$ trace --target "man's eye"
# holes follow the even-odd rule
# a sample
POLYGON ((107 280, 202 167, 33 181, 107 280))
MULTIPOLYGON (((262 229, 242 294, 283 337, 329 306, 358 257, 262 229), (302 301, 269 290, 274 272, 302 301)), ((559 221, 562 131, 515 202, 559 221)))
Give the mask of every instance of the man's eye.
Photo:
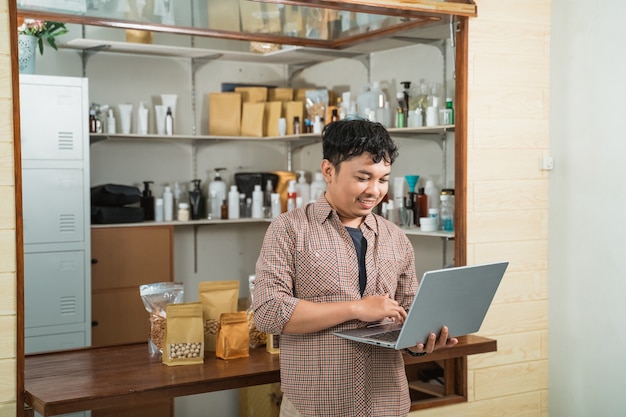
POLYGON ((357 177, 357 180, 361 182, 365 182, 369 181, 369 178, 357 177))
POLYGON ((380 181, 382 183, 388 183, 389 181, 389 179, 387 178, 381 178, 380 181))

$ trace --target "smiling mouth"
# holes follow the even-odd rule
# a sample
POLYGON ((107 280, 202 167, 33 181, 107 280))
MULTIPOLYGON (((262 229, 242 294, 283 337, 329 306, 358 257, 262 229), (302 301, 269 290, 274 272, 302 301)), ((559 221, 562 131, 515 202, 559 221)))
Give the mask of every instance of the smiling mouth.
POLYGON ((373 208, 376 204, 376 199, 366 199, 361 198, 357 199, 358 203, 369 208, 373 208))

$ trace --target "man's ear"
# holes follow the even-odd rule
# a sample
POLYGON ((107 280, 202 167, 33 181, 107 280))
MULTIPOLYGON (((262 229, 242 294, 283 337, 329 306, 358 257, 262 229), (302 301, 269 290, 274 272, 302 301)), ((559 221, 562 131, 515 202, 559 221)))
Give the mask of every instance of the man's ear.
POLYGON ((321 165, 321 172, 324 177, 326 183, 330 183, 332 177, 335 172, 335 167, 329 160, 325 159, 323 159, 321 165))

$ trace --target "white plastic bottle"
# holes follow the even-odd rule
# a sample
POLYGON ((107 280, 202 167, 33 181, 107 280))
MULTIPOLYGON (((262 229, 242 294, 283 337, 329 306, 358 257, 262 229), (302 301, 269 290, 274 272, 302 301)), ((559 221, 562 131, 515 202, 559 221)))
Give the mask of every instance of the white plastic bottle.
POLYGON ((319 115, 316 115, 314 119, 313 128, 313 133, 320 134, 322 131, 323 126, 322 125, 321 119, 319 115))
POLYGON ((155 221, 158 222, 163 222, 164 218, 164 202, 163 198, 155 198, 154 202, 155 206, 154 209, 155 217, 155 221))
POLYGON ((208 206, 208 214, 207 219, 221 219, 221 206, 224 200, 219 198, 216 190, 211 190, 209 193, 207 208, 208 206))
POLYGON ((107 125, 107 133, 111 134, 115 134, 116 132, 116 120, 112 108, 108 108, 107 125))
MULTIPOLYGON (((214 190, 218 202, 219 201, 220 207, 222 203, 227 197, 227 191, 226 184, 221 177, 220 171, 225 170, 225 168, 215 168, 215 172, 213 180, 209 183, 208 192, 210 197, 214 190)), ((217 216, 213 218, 220 218, 217 216)), ((215 212, 211 214, 216 214, 215 212)))
POLYGON ((289 180, 288 184, 287 193, 287 211, 289 211, 296 208, 296 200, 297 196, 296 185, 296 181, 294 180, 289 180))
POLYGON ((164 221, 173 221, 173 194, 171 190, 170 186, 165 186, 163 194, 163 215, 164 221))
POLYGON ((326 183, 323 176, 322 172, 316 172, 314 175, 314 180, 310 186, 310 201, 315 201, 321 197, 324 193, 326 189, 326 183))
POLYGON ((230 191, 228 193, 228 219, 240 219, 240 212, 239 208, 240 208, 239 196, 240 194, 237 189, 237 185, 231 185, 230 191))
POLYGON ((439 201, 440 199, 438 190, 435 186, 432 180, 427 180, 425 187, 425 191, 424 191, 427 196, 428 205, 429 209, 433 208, 438 210, 439 201))
POLYGON ((307 182, 305 176, 305 171, 301 170, 295 172, 299 175, 298 180, 296 185, 297 197, 300 197, 302 200, 302 204, 305 204, 309 202, 311 198, 311 187, 307 182))
POLYGON ((382 89, 379 81, 373 81, 370 93, 370 98, 371 102, 370 104, 375 111, 375 121, 380 123, 389 128, 389 108, 388 101, 386 95, 382 89))
POLYGON ((281 214, 282 210, 280 198, 280 194, 276 193, 271 193, 271 218, 273 219, 277 217, 281 214))
POLYGON ((257 219, 264 219, 264 210, 263 206, 264 198, 264 194, 260 186, 262 185, 256 184, 252 193, 252 218, 257 219))

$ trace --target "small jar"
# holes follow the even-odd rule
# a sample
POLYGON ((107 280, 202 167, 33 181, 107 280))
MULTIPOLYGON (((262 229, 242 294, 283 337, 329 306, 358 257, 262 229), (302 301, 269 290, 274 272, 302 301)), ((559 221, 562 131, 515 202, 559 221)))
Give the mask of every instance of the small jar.
POLYGON ((180 221, 189 221, 190 219, 190 207, 188 203, 179 203, 178 207, 177 218, 180 221))

